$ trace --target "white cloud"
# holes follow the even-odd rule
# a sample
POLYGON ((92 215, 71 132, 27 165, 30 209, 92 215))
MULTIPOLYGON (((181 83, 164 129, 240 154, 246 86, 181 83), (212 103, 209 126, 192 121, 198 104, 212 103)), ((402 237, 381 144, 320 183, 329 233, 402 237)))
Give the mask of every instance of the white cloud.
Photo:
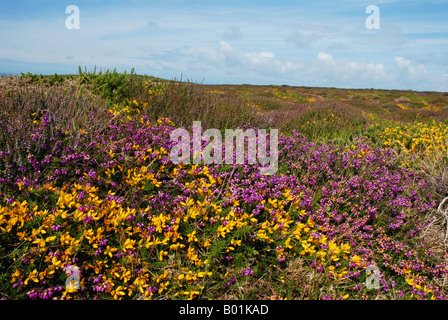
POLYGON ((259 53, 251 52, 253 53, 248 53, 244 54, 244 58, 248 59, 247 60, 246 62, 250 63, 251 65, 255 65, 273 62, 269 60, 272 60, 275 56, 275 54, 271 52, 263 52, 259 53))
POLYGON ((275 54, 271 52, 262 52, 258 55, 260 55, 260 57, 265 58, 274 58, 275 56, 275 54))
POLYGON ((324 52, 320 52, 317 56, 317 59, 321 61, 332 61, 333 59, 332 55, 324 52))
POLYGON ((403 57, 395 57, 395 61, 397 66, 400 70, 402 72, 403 72, 413 79, 421 77, 427 73, 427 70, 424 65, 421 64, 414 67, 409 59, 407 59, 403 57))
POLYGON ((330 54, 325 52, 319 52, 317 56, 317 60, 310 66, 312 71, 308 75, 316 80, 314 81, 325 83, 333 83, 337 81, 341 83, 345 86, 353 86, 353 84, 363 87, 370 87, 374 84, 380 87, 384 87, 385 85, 393 80, 393 76, 387 74, 384 64, 378 63, 380 64, 362 62, 354 60, 336 59, 330 54))
POLYGON ((221 42, 220 40, 220 51, 224 52, 225 53, 230 53, 234 54, 234 51, 231 45, 227 42, 222 40, 221 42))
POLYGON ((395 57, 396 65, 397 63, 398 68, 402 69, 407 68, 409 68, 411 64, 411 61, 402 57, 395 57))
POLYGON ((194 66, 195 70, 215 68, 218 76, 249 77, 263 79, 272 83, 284 80, 283 84, 298 85, 323 86, 338 83, 338 86, 349 87, 378 87, 383 88, 392 87, 396 76, 388 73, 384 64, 344 59, 336 59, 329 53, 323 51, 318 53, 314 59, 296 58, 278 58, 274 52, 267 51, 257 52, 241 52, 235 49, 225 41, 221 41, 219 47, 213 52, 199 54, 199 58, 194 59, 194 66))

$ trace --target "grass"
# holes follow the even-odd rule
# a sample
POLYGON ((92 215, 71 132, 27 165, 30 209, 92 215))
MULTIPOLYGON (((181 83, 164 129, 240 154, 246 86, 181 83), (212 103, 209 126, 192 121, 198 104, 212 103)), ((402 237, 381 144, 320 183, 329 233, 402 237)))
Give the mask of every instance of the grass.
POLYGON ((448 96, 444 93, 275 86, 226 85, 210 86, 113 71, 87 72, 80 69, 77 75, 1 77, 0 87, 0 295, 9 299, 447 299, 444 219, 437 212, 437 206, 448 193, 446 122, 448 96), (257 165, 210 165, 174 164, 169 160, 170 132, 179 127, 190 129, 193 121, 201 121, 203 128, 279 128, 279 168, 276 175, 261 176, 257 165), (366 267, 378 266, 380 290, 366 288, 366 267), (79 289, 72 289, 65 284, 70 266, 76 266, 80 272, 79 289))

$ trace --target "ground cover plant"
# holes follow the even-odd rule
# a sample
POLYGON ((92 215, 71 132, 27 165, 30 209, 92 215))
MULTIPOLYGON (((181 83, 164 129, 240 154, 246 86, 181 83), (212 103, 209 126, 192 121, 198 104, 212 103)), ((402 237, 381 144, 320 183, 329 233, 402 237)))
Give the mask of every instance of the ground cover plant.
POLYGON ((210 86, 114 72, 82 72, 76 75, 4 77, 0 84, 0 294, 5 299, 446 299, 448 291, 444 217, 437 208, 447 194, 447 95, 442 93, 273 86, 210 86), (204 128, 279 128, 279 169, 275 175, 260 175, 257 165, 245 163, 238 165, 174 164, 170 161, 170 132, 182 126, 190 131, 193 121, 201 121, 204 128), (377 266, 378 288, 367 287, 368 266, 377 266), (74 274, 75 266, 79 272, 79 288, 66 287, 66 280, 74 274))

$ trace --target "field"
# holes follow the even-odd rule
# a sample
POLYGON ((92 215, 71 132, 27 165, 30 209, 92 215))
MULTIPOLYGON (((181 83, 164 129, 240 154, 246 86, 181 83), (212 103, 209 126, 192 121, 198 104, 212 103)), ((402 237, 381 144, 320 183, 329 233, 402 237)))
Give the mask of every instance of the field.
POLYGON ((448 196, 448 93, 388 90, 236 85, 203 85, 112 71, 90 72, 80 70, 78 75, 55 76, 26 75, 0 78, 0 299, 274 299, 448 299, 448 270, 445 238, 447 233, 444 198, 448 196), (275 175, 260 175, 258 164, 172 164, 170 132, 182 126, 191 131, 192 121, 201 121, 203 129, 250 128, 279 129, 278 170, 275 175))

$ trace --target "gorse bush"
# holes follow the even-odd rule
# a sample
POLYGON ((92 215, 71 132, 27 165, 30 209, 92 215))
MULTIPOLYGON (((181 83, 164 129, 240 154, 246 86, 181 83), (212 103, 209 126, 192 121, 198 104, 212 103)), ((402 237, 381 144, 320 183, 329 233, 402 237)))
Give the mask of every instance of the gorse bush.
POLYGON ((382 121, 381 125, 375 124, 383 128, 378 138, 378 142, 385 147, 392 147, 398 156, 403 166, 410 167, 425 172, 429 179, 434 182, 436 186, 434 190, 437 194, 444 196, 448 196, 448 173, 447 169, 448 165, 448 124, 432 119, 428 122, 416 121, 409 123, 405 123, 386 121, 382 121))
POLYGON ((107 69, 104 72, 101 70, 97 72, 96 69, 92 72, 84 71, 79 66, 79 71, 78 80, 80 84, 86 84, 92 91, 92 92, 113 103, 129 103, 142 83, 142 78, 134 74, 134 68, 128 75, 126 72, 122 73, 118 73, 115 69, 111 71, 107 69))

